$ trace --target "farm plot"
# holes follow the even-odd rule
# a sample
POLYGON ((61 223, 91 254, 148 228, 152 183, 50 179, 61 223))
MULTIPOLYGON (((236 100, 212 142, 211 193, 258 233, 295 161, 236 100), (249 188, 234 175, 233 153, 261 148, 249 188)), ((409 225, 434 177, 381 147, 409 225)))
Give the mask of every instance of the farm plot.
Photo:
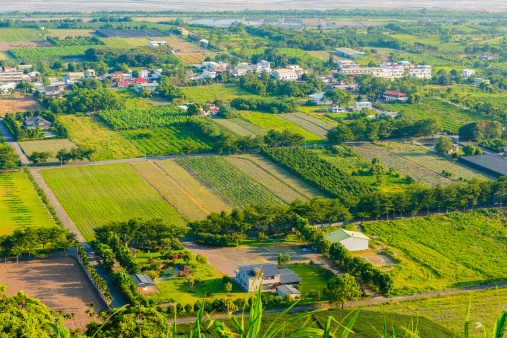
POLYGON ((278 166, 259 155, 253 154, 248 154, 244 155, 236 155, 224 157, 226 160, 264 186, 285 202, 290 203, 297 199, 304 200, 310 199, 317 196, 325 196, 321 192, 313 188, 284 169, 278 166))
POLYGON ((173 180, 159 167, 149 160, 145 162, 134 162, 130 163, 131 167, 153 187, 158 191, 160 195, 174 207, 178 211, 184 216, 191 221, 198 220, 205 218, 208 213, 200 206, 196 202, 196 201, 173 180))
POLYGON ((0 51, 5 52, 11 49, 16 48, 22 48, 31 47, 36 48, 34 47, 50 46, 50 43, 47 41, 14 41, 12 42, 0 42, 0 51))
POLYGON ((176 54, 176 56, 182 60, 184 64, 198 64, 202 62, 206 59, 206 56, 202 54, 192 53, 194 54, 176 54))
POLYGON ((37 29, 17 28, 0 28, 0 41, 40 41, 45 39, 41 36, 42 31, 37 29))
POLYGON ((213 119, 213 122, 227 129, 233 133, 241 137, 246 136, 251 136, 255 137, 256 135, 243 127, 237 124, 230 120, 226 119, 216 118, 218 119, 213 119))
POLYGON ((183 154, 182 148, 184 144, 190 141, 193 141, 197 147, 196 152, 200 153, 209 152, 212 148, 209 144, 210 142, 203 139, 185 126, 184 124, 177 124, 172 127, 162 128, 152 128, 145 130, 127 130, 119 132, 145 155, 150 156, 183 154))
POLYGON ((64 47, 52 47, 30 48, 21 48, 11 49, 10 52, 15 58, 20 59, 38 60, 43 59, 52 59, 70 57, 81 57, 85 55, 86 50, 95 46, 69 46, 64 47))
POLYGON ((219 197, 201 183, 200 181, 174 160, 162 160, 154 162, 180 186, 191 195, 193 199, 197 200, 199 205, 200 205, 206 210, 219 213, 223 210, 230 211, 232 208, 219 197))
POLYGON ((123 221, 133 218, 160 218, 174 224, 184 225, 185 221, 163 198, 126 163, 44 170, 40 172, 45 181, 78 229, 87 241, 94 240, 93 228, 111 221, 123 221))
MULTIPOLYGON (((326 127, 326 129, 321 126, 326 123, 319 120, 309 117, 304 119, 297 115, 297 113, 292 114, 291 112, 287 114, 279 114, 280 117, 297 125, 305 130, 322 138, 326 140, 328 130, 332 129, 332 126, 326 127), (317 121, 317 123, 314 122, 317 121)), ((301 114, 307 116, 307 115, 303 113, 301 114)))
POLYGON ((254 124, 251 123, 243 119, 239 118, 234 118, 230 121, 240 126, 254 134, 263 136, 267 134, 267 131, 254 124))
POLYGON ((188 168, 214 191, 218 193, 232 205, 240 207, 244 207, 250 204, 261 203, 266 203, 281 204, 283 201, 270 191, 249 176, 242 172, 224 159, 220 157, 212 156, 214 157, 199 157, 178 159, 178 162, 188 168))
POLYGON ((26 227, 46 227, 55 226, 55 223, 29 180, 24 172, 6 172, 0 174, 0 213, 1 217, 0 226, 0 236, 12 234, 14 230, 26 227))
POLYGON ((134 109, 104 110, 99 112, 98 115, 102 117, 110 127, 116 130, 120 130, 135 129, 153 127, 166 127, 179 122, 185 122, 188 120, 189 116, 179 109, 173 106, 158 106, 145 109, 134 109))
MULTIPOLYGON (((68 139, 55 139, 53 140, 40 140, 30 141, 18 142, 21 147, 26 155, 30 155, 34 151, 48 151, 52 153, 52 156, 48 159, 47 163, 59 163, 59 160, 55 157, 58 151, 62 149, 70 150, 72 148, 77 146, 68 139)), ((87 161, 86 159, 83 161, 87 161)))
POLYGON ((95 36, 94 32, 96 32, 93 30, 81 29, 50 29, 48 35, 53 36, 59 37, 61 39, 65 39, 66 37, 89 36, 95 36))
POLYGON ((485 179, 488 177, 479 172, 460 163, 454 162, 436 154, 421 146, 415 145, 408 143, 388 143, 387 148, 392 152, 410 161, 420 165, 436 173, 441 173, 443 169, 453 174, 450 179, 457 180, 460 178, 469 179, 477 178, 480 179, 485 179))
POLYGON ((66 127, 70 130, 70 139, 78 145, 84 145, 92 147, 96 151, 91 160, 97 161, 128 158, 141 157, 143 154, 130 143, 126 139, 116 132, 108 128, 99 118, 93 117, 80 117, 69 115, 65 115, 61 117, 63 118, 66 127))
POLYGON ((201 103, 212 102, 216 100, 221 100, 225 102, 231 101, 233 99, 242 96, 253 96, 251 93, 243 89, 236 85, 209 85, 211 86, 206 86, 186 87, 180 88, 185 95, 188 101, 191 102, 201 103))
POLYGON ((4 99, 0 100, 0 116, 4 117, 6 113, 11 113, 15 114, 16 112, 23 111, 29 111, 34 112, 37 110, 44 110, 41 104, 31 96, 26 96, 12 99, 4 99))
POLYGON ((167 37, 164 37, 159 40, 165 40, 170 47, 175 50, 179 50, 180 53, 191 54, 199 54, 207 52, 207 50, 203 48, 198 44, 197 43, 193 43, 182 38, 175 36, 171 36, 167 37))
POLYGON ((445 289, 450 288, 461 288, 478 285, 488 280, 507 280, 507 271, 503 268, 507 263, 507 252, 504 248, 507 244, 507 231, 505 227, 506 219, 504 214, 497 209, 463 213, 451 213, 446 215, 415 218, 394 221, 365 223, 364 225, 366 234, 375 239, 374 243, 389 247, 396 255, 396 259, 400 261, 393 270, 389 272, 394 278, 395 294, 400 295, 439 290, 440 286, 445 289))
POLYGON ((371 161, 376 157, 378 157, 381 163, 387 168, 394 167, 398 173, 405 176, 409 175, 419 182, 430 187, 434 187, 438 184, 444 186, 449 185, 453 182, 451 180, 423 167, 405 159, 398 155, 390 152, 382 148, 369 143, 362 144, 356 144, 351 147, 361 156, 371 161))
POLYGON ((296 132, 301 135, 305 138, 308 144, 320 143, 324 142, 323 138, 309 132, 295 124, 280 117, 274 114, 252 111, 240 111, 243 118, 265 130, 269 130, 273 129, 278 131, 289 130, 293 132, 296 132))

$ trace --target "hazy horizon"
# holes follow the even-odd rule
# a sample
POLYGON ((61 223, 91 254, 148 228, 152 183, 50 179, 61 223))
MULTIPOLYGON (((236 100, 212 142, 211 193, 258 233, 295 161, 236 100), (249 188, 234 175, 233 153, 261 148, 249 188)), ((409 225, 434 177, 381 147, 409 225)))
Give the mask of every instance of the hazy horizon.
POLYGON ((414 0, 398 1, 386 1, 382 2, 370 0, 365 0, 360 2, 348 0, 337 2, 318 0, 288 0, 247 2, 239 0, 221 0, 212 2, 181 0, 162 1, 158 0, 134 0, 116 1, 112 0, 102 1, 61 0, 0 0, 0 12, 20 11, 25 12, 43 11, 44 12, 71 11, 87 13, 97 11, 135 11, 139 10, 146 11, 173 10, 202 12, 221 11, 236 11, 248 9, 255 10, 281 10, 285 9, 304 10, 314 9, 318 10, 335 9, 375 8, 384 9, 419 9, 423 8, 434 9, 492 10, 497 9, 507 9, 507 1, 495 0, 484 1, 466 0, 438 1, 433 0, 419 1, 414 0))

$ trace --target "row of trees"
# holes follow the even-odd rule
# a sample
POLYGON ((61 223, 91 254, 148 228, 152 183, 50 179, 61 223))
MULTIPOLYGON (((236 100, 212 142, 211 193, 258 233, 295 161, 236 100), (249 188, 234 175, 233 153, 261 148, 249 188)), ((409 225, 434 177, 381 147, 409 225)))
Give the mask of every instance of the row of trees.
POLYGON ((19 156, 12 147, 7 143, 0 143, 0 171, 12 170, 18 168, 22 165, 21 164, 19 156))

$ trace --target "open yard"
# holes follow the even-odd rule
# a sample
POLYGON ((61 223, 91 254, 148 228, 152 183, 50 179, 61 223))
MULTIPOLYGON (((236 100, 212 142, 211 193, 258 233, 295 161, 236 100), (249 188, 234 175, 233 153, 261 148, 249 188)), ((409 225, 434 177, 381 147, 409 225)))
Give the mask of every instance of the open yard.
POLYGON ((507 231, 505 227, 506 221, 505 215, 497 209, 463 213, 452 213, 441 216, 433 216, 385 222, 364 223, 365 232, 370 238, 374 238, 373 243, 382 245, 393 251, 396 259, 401 262, 396 267, 390 271, 395 280, 394 293, 398 295, 409 294, 453 288, 463 288, 497 280, 507 280, 507 272, 504 267, 507 263, 507 231))
POLYGON ((153 161, 145 161, 141 162, 134 162, 130 163, 131 167, 154 188, 158 191, 161 196, 167 201, 179 212, 191 221, 205 218, 209 212, 204 207, 179 185, 158 166, 153 161))
POLYGON ((19 263, 0 264, 0 284, 7 286, 6 295, 11 296, 21 291, 32 297, 38 298, 41 302, 57 311, 62 310, 67 314, 75 313, 75 318, 67 320, 65 324, 66 328, 72 329, 76 328, 85 329, 87 323, 91 321, 84 312, 90 308, 90 303, 95 303, 95 311, 106 310, 106 306, 76 260, 70 257, 53 257, 49 258, 33 260, 19 263))
POLYGON ((174 160, 161 160, 154 163, 161 168, 175 183, 190 195, 193 200, 196 200, 199 205, 207 211, 219 213, 224 210, 229 211, 232 209, 226 202, 216 195, 209 189, 205 186, 194 176, 174 160))
POLYGON ((235 167, 223 158, 214 156, 212 157, 202 157, 182 158, 177 161, 190 170, 195 175, 214 191, 219 194, 232 205, 239 207, 244 207, 250 204, 259 203, 270 203, 281 204, 282 200, 266 188, 249 176, 235 167))
POLYGON ((3 117, 7 113, 12 113, 28 111, 34 112, 37 110, 43 110, 42 105, 30 95, 31 96, 20 97, 12 99, 0 99, 0 116, 3 117))
POLYGON ((112 130, 98 117, 79 117, 70 115, 61 116, 70 132, 70 139, 76 144, 90 146, 96 150, 92 157, 93 162, 94 161, 140 157, 144 155, 128 141, 118 133, 112 130))
MULTIPOLYGON (((59 160, 55 157, 58 151, 62 149, 70 150, 72 148, 77 146, 68 139, 52 139, 50 140, 43 140, 27 141, 19 142, 19 144, 23 150, 26 155, 30 155, 34 151, 47 151, 52 152, 52 156, 48 159, 47 163, 59 163, 59 160)), ((83 161, 87 161, 86 159, 83 161)))
POLYGON ((293 175, 284 169, 271 162, 262 156, 255 154, 247 154, 243 155, 235 155, 223 157, 229 162, 264 186, 285 202, 290 203, 297 199, 304 200, 310 199, 317 196, 324 196, 324 194, 293 175))
POLYGON ((228 102, 235 98, 242 96, 252 96, 252 94, 236 85, 210 85, 208 86, 184 87, 180 88, 182 92, 186 95, 186 99, 190 102, 205 103, 209 101, 212 102, 216 100, 221 100, 225 102, 228 102))
POLYGON ((14 230, 29 227, 48 227, 56 225, 51 216, 24 172, 8 172, 0 173, 0 236, 12 234, 14 230))
POLYGON ((41 175, 84 238, 89 241, 93 239, 93 227, 112 221, 123 221, 133 218, 142 218, 146 219, 161 218, 171 223, 182 225, 186 223, 183 219, 143 178, 138 175, 134 169, 125 163, 45 170, 40 171, 41 175))

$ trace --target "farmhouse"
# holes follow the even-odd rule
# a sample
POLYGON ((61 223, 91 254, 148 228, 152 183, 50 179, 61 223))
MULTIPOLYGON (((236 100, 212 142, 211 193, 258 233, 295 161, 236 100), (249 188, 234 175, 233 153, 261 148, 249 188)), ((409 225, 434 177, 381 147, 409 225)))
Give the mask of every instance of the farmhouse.
POLYGON ((475 74, 475 71, 471 69, 463 69, 461 73, 461 75, 463 78, 467 78, 475 74))
POLYGON ((271 76, 277 79, 278 80, 283 80, 294 81, 298 79, 299 77, 296 71, 295 70, 287 69, 278 69, 271 72, 271 76))
POLYGON ((351 60, 337 60, 336 63, 340 68, 340 69, 347 68, 359 68, 359 64, 351 60))
POLYGON ((150 75, 150 71, 145 69, 146 70, 140 70, 138 73, 138 77, 144 79, 148 79, 150 75))
POLYGON ((401 92, 393 91, 387 91, 383 93, 383 97, 385 101, 390 102, 388 101, 393 101, 397 100, 400 101, 405 101, 408 99, 407 94, 401 92))
POLYGON ((365 53, 360 52, 352 49, 341 47, 343 48, 336 48, 335 53, 339 56, 340 56, 353 59, 361 59, 365 57, 365 53))
POLYGON ((282 285, 291 285, 298 284, 301 280, 295 273, 288 269, 279 269, 275 264, 267 263, 265 264, 260 264, 241 266, 235 271, 236 275, 235 281, 241 288, 247 292, 255 292, 260 286, 263 291, 269 291, 274 292, 282 285))
POLYGON ((357 101, 354 106, 349 109, 352 111, 362 111, 363 109, 372 110, 372 103, 366 100, 362 101, 357 101))
POLYGON ((156 83, 141 83, 136 85, 134 89, 138 93, 142 91, 140 90, 147 89, 149 93, 151 93, 155 91, 159 84, 155 82, 156 83))
POLYGON ((87 69, 85 72, 85 77, 89 79, 93 79, 96 78, 96 73, 94 69, 87 69))
POLYGON ((79 80, 85 77, 85 73, 81 72, 68 72, 66 76, 68 80, 74 82, 79 80))
POLYGON ((493 176, 497 178, 503 176, 507 176, 507 157, 503 155, 491 154, 486 155, 466 156, 460 157, 458 161, 466 165, 476 169, 493 176))
POLYGON ((45 87, 45 95, 48 96, 56 96, 60 94, 63 90, 63 86, 59 86, 52 85, 45 87))
POLYGON ((135 83, 132 81, 119 81, 117 85, 118 85, 118 88, 124 88, 130 86, 128 85, 135 83))
POLYGON ((153 280, 146 274, 135 274, 131 276, 135 285, 137 286, 138 290, 141 294, 149 294, 159 292, 153 280))
POLYGON ((338 242, 342 244, 346 249, 350 251, 354 251, 367 250, 369 244, 370 238, 359 232, 341 229, 334 232, 330 233, 325 236, 327 240, 328 240, 332 243, 338 242))
POLYGON ((33 130, 37 129, 41 129, 43 131, 48 131, 52 123, 42 118, 36 117, 37 116, 33 116, 28 118, 24 121, 24 125, 26 129, 33 129, 33 130))
POLYGON ((337 103, 334 103, 329 106, 328 110, 333 113, 342 113, 347 112, 347 109, 341 105, 337 103))

